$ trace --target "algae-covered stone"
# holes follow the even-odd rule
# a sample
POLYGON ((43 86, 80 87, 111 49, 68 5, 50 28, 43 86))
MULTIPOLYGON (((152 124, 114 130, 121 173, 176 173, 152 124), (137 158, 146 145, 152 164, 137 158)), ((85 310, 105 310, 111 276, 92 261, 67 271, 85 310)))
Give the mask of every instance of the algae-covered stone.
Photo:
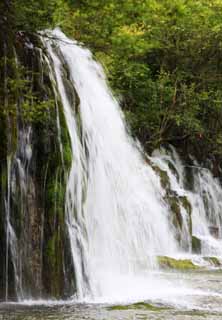
POLYGON ((118 310, 137 310, 139 309, 152 311, 156 312, 155 311, 167 310, 170 308, 157 305, 153 305, 149 303, 143 302, 138 302, 138 303, 127 305, 117 305, 109 307, 108 306, 108 310, 113 310, 111 311, 118 310))
POLYGON ((192 236, 192 249, 193 253, 201 253, 201 240, 195 236, 192 236))
POLYGON ((163 189, 168 190, 170 187, 170 181, 168 175, 166 171, 162 170, 157 166, 152 164, 152 167, 154 171, 158 174, 160 178, 160 182, 163 189))
POLYGON ((171 213, 172 217, 172 221, 174 225, 176 228, 177 229, 181 230, 182 226, 182 217, 180 209, 180 204, 178 198, 175 196, 166 196, 165 199, 167 202, 170 208, 171 213))
POLYGON ((179 181, 179 174, 176 168, 173 164, 173 163, 169 161, 168 164, 169 169, 171 170, 175 177, 176 177, 177 181, 179 181))
POLYGON ((192 208, 190 203, 186 196, 181 196, 179 197, 181 204, 182 202, 182 204, 184 208, 190 216, 192 212, 192 208))
POLYGON ((222 265, 222 264, 217 257, 204 257, 203 259, 211 264, 212 266, 217 267, 221 267, 222 265))
POLYGON ((187 259, 177 259, 179 260, 170 257, 164 256, 158 256, 158 262, 161 268, 166 269, 186 270, 198 269, 199 267, 192 262, 191 260, 187 259))

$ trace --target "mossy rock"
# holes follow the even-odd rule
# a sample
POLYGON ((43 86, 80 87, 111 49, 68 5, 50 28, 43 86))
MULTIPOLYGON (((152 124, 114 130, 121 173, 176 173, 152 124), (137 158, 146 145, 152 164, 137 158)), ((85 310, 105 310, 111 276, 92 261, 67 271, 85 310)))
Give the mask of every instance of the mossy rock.
POLYGON ((168 166, 171 171, 176 178, 178 182, 179 180, 179 176, 178 172, 176 168, 173 164, 172 162, 168 161, 168 166))
POLYGON ((199 267, 194 264, 191 260, 187 259, 177 259, 179 260, 170 257, 164 256, 158 256, 157 260, 161 268, 166 269, 184 270, 190 270, 199 269, 199 267))
POLYGON ((201 253, 201 240, 198 238, 194 236, 192 236, 192 251, 193 253, 197 253, 197 254, 201 253))
POLYGON ((170 181, 168 175, 166 171, 162 170, 157 166, 152 164, 152 166, 153 170, 157 173, 160 178, 160 182, 162 187, 166 190, 170 189, 170 181))
POLYGON ((186 196, 181 196, 180 195, 179 200, 183 207, 185 209, 189 216, 188 218, 189 220, 189 231, 191 237, 192 234, 192 216, 191 218, 192 212, 192 207, 189 201, 186 196))
POLYGON ((175 196, 166 196, 165 199, 166 201, 169 205, 171 212, 172 216, 172 220, 174 225, 178 230, 178 227, 181 231, 182 225, 182 216, 181 214, 179 201, 177 197, 175 196))
POLYGON ((188 213, 190 216, 192 212, 192 207, 189 201, 186 196, 181 196, 179 197, 181 204, 182 202, 182 204, 184 208, 188 213))
POLYGON ((171 308, 165 307, 164 307, 143 302, 138 302, 138 303, 127 305, 117 305, 109 307, 108 306, 108 310, 113 310, 111 311, 118 310, 118 311, 125 310, 137 310, 139 309, 152 311, 156 312, 157 311, 167 310, 171 308))
POLYGON ((222 267, 222 264, 217 257, 204 257, 203 259, 211 264, 212 266, 217 267, 222 267))

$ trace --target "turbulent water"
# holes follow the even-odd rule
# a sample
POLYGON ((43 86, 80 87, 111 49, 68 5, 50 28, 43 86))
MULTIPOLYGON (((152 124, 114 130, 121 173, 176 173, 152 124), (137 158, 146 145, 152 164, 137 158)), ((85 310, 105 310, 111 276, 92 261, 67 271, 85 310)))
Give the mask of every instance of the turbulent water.
POLYGON ((15 319, 16 320, 35 320, 39 319, 44 320, 80 320, 84 319, 95 320, 130 320, 134 319, 153 320, 189 320, 193 319, 198 320, 206 319, 211 320, 218 320, 222 318, 222 289, 221 282, 222 276, 221 271, 214 271, 206 272, 182 273, 168 272, 167 274, 158 273, 157 277, 165 279, 166 275, 171 283, 180 283, 185 280, 193 290, 188 290, 181 292, 175 291, 173 296, 169 291, 170 300, 163 296, 160 286, 159 289, 159 297, 152 297, 143 302, 132 304, 125 304, 121 305, 111 304, 102 304, 78 303, 71 301, 27 301, 20 304, 0 304, 0 318, 7 320, 15 319))

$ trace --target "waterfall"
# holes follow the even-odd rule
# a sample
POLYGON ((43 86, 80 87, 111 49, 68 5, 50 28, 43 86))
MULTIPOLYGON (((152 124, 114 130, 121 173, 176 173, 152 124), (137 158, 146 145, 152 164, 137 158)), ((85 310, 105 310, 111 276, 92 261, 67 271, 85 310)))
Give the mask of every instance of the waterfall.
MULTIPOLYGON (((168 196, 179 200, 184 197, 186 197, 186 199, 190 199, 190 193, 186 190, 185 185, 185 174, 183 164, 179 156, 174 148, 170 145, 170 150, 163 149, 155 150, 151 158, 152 162, 156 165, 162 170, 167 173, 167 176, 169 180, 169 184, 170 194, 168 196)), ((180 235, 180 242, 181 248, 185 249, 187 252, 191 253, 192 249, 192 242, 190 228, 191 219, 189 219, 189 213, 186 206, 185 209, 182 201, 178 201, 179 210, 181 215, 181 223, 182 225, 179 231, 180 235)))
POLYGON ((174 289, 169 281, 164 282, 160 275, 157 256, 186 257, 203 261, 205 256, 216 256, 222 258, 222 188, 219 180, 214 177, 209 169, 203 168, 194 158, 190 158, 189 166, 171 145, 154 151, 152 156, 147 156, 139 143, 132 139, 117 101, 109 89, 102 67, 94 61, 91 52, 65 36, 58 28, 41 37, 43 48, 37 48, 40 73, 39 81, 42 88, 46 81, 51 89, 45 91, 46 100, 48 95, 54 99, 54 114, 50 115, 56 128, 54 143, 58 146, 50 148, 50 140, 40 159, 36 151, 39 132, 31 123, 17 122, 17 147, 7 158, 6 180, 4 196, 5 224, 5 286, 4 297, 7 301, 15 293, 19 299, 46 297, 63 297, 64 290, 68 289, 64 296, 73 293, 78 301, 94 301, 107 302, 146 299, 155 295, 159 297, 159 286, 166 297, 174 289), (10 286, 13 281, 9 278, 14 270, 14 292, 10 286), (71 142, 72 156, 71 162, 67 159, 71 142), (194 249, 194 240, 198 242, 199 247, 194 249), (66 223, 64 227, 64 208, 66 223), (50 155, 55 151, 56 157, 50 155), (65 282, 71 282, 67 287, 65 282), (47 160, 44 166, 45 156, 47 160))
POLYGON ((192 235, 198 238, 201 242, 201 254, 204 256, 215 256, 222 257, 222 204, 222 188, 218 179, 214 178, 210 170, 206 168, 202 168, 197 162, 198 161, 192 159, 192 166, 188 166, 190 172, 186 172, 186 165, 182 163, 181 159, 174 148, 170 146, 170 150, 162 149, 154 151, 151 159, 157 166, 166 172, 170 182, 170 189, 175 193, 177 197, 186 197, 190 204, 191 208, 191 216, 192 232, 189 231, 189 212, 185 211, 184 210, 182 203, 179 204, 182 215, 183 223, 183 228, 180 230, 181 234, 182 247, 187 249, 185 251, 191 253, 192 247, 192 235), (190 176, 193 180, 192 186, 186 186, 186 176, 190 176))
POLYGON ((169 212, 166 205, 162 199, 164 192, 160 184, 159 178, 147 162, 140 146, 133 141, 127 131, 123 116, 117 103, 107 86, 105 77, 100 65, 93 60, 90 52, 68 39, 60 30, 55 30, 52 34, 52 38, 58 38, 55 47, 55 42, 49 40, 45 41, 49 54, 51 58, 71 140, 73 160, 67 183, 66 202, 66 212, 77 281, 77 294, 80 299, 84 299, 89 295, 93 297, 108 296, 114 290, 118 290, 121 283, 131 282, 132 288, 136 278, 142 275, 146 275, 148 270, 156 266, 155 255, 163 255, 176 252, 177 248, 169 218, 169 212), (79 128, 77 112, 74 107, 74 103, 67 88, 67 73, 69 77, 70 86, 76 89, 79 99, 79 110, 81 121, 81 128, 79 128))
POLYGON ((193 209, 193 233, 201 239, 202 247, 202 254, 207 256, 211 255, 222 256, 222 212, 222 189, 219 180, 213 177, 212 173, 208 169, 200 168, 197 164, 197 167, 193 169, 194 171, 194 196, 191 200, 193 209))
POLYGON ((12 175, 12 156, 8 156, 7 163, 7 199, 5 199, 6 222, 6 263, 5 280, 6 284, 5 285, 5 300, 8 301, 9 291, 9 258, 11 255, 11 259, 13 266, 14 270, 15 284, 15 290, 18 297, 21 297, 21 285, 20 280, 21 278, 19 272, 19 254, 17 238, 13 227, 11 221, 11 198, 13 190, 12 189, 13 185, 12 180, 13 182, 12 175))
POLYGON ((6 213, 6 268, 6 278, 5 282, 6 282, 5 288, 6 286, 5 298, 6 302, 8 299, 8 285, 9 261, 9 253, 10 235, 10 194, 11 189, 10 186, 11 177, 10 179, 11 171, 11 160, 10 155, 7 160, 7 200, 5 201, 6 213))

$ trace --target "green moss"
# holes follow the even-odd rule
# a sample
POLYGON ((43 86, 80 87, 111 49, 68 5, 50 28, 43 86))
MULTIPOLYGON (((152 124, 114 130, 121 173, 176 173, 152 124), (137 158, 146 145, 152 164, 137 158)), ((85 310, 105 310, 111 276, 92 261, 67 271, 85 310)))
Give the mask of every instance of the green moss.
POLYGON ((174 175, 174 177, 175 175, 178 182, 179 180, 179 175, 175 167, 172 163, 172 162, 169 161, 168 164, 169 169, 171 170, 174 175))
POLYGON ((48 258, 52 265, 54 265, 56 261, 55 249, 56 245, 55 247, 56 241, 56 233, 54 233, 50 239, 48 241, 46 249, 46 254, 48 257, 48 258))
POLYGON ((7 185, 7 172, 6 163, 5 166, 2 166, 3 170, 2 168, 1 175, 1 181, 2 189, 5 189, 7 185))
POLYGON ((71 146, 67 143, 66 142, 63 146, 63 151, 64 159, 65 167, 68 168, 71 166, 72 160, 72 151, 71 146))
POLYGON ((190 216, 192 212, 192 208, 191 205, 186 196, 180 196, 179 198, 184 208, 188 213, 190 216))
POLYGON ((204 257, 203 259, 208 262, 212 265, 216 267, 221 267, 222 265, 218 258, 214 257, 204 257))
POLYGON ((53 296, 57 297, 57 299, 60 295, 61 289, 61 285, 63 270, 63 263, 61 253, 61 241, 62 241, 60 232, 59 229, 56 233, 56 230, 52 235, 50 239, 48 240, 46 248, 46 253, 48 269, 49 278, 48 281, 47 286, 50 286, 50 290, 53 296))
POLYGON ((194 236, 192 236, 192 249, 193 253, 201 253, 201 240, 198 238, 194 236))
POLYGON ((160 179, 161 185, 165 190, 170 188, 170 183, 169 178, 166 171, 162 170, 158 167, 153 165, 152 167, 157 174, 159 175, 160 179))
POLYGON ((61 130, 61 137, 63 149, 64 164, 66 169, 68 169, 71 167, 72 159, 72 155, 71 142, 68 130, 66 123, 65 117, 63 111, 63 107, 61 103, 60 102, 58 106, 59 108, 59 115, 61 130))
POLYGON ((192 212, 192 207, 189 201, 186 196, 180 196, 179 199, 180 202, 188 214, 189 216, 189 230, 191 236, 192 234, 192 216, 191 218, 192 212))
POLYGON ((187 259, 180 259, 178 260, 170 257, 164 256, 158 256, 158 262, 161 268, 166 269, 186 270, 199 269, 199 267, 194 264, 193 263, 191 260, 187 259))
POLYGON ((179 201, 177 197, 175 196, 170 196, 168 194, 165 198, 165 199, 168 203, 172 214, 173 216, 172 218, 174 226, 178 229, 178 226, 180 230, 182 227, 182 218, 181 214, 179 201))
POLYGON ((54 208, 56 201, 56 207, 63 207, 65 195, 65 190, 66 186, 59 181, 59 176, 60 172, 59 167, 56 176, 55 174, 55 179, 49 181, 47 187, 47 199, 49 203, 54 208), (56 178, 57 175, 57 180, 56 178))
POLYGON ((138 302, 138 303, 127 305, 116 305, 108 308, 108 310, 136 310, 140 309, 154 311, 168 310, 170 308, 158 306, 143 302, 138 302))

